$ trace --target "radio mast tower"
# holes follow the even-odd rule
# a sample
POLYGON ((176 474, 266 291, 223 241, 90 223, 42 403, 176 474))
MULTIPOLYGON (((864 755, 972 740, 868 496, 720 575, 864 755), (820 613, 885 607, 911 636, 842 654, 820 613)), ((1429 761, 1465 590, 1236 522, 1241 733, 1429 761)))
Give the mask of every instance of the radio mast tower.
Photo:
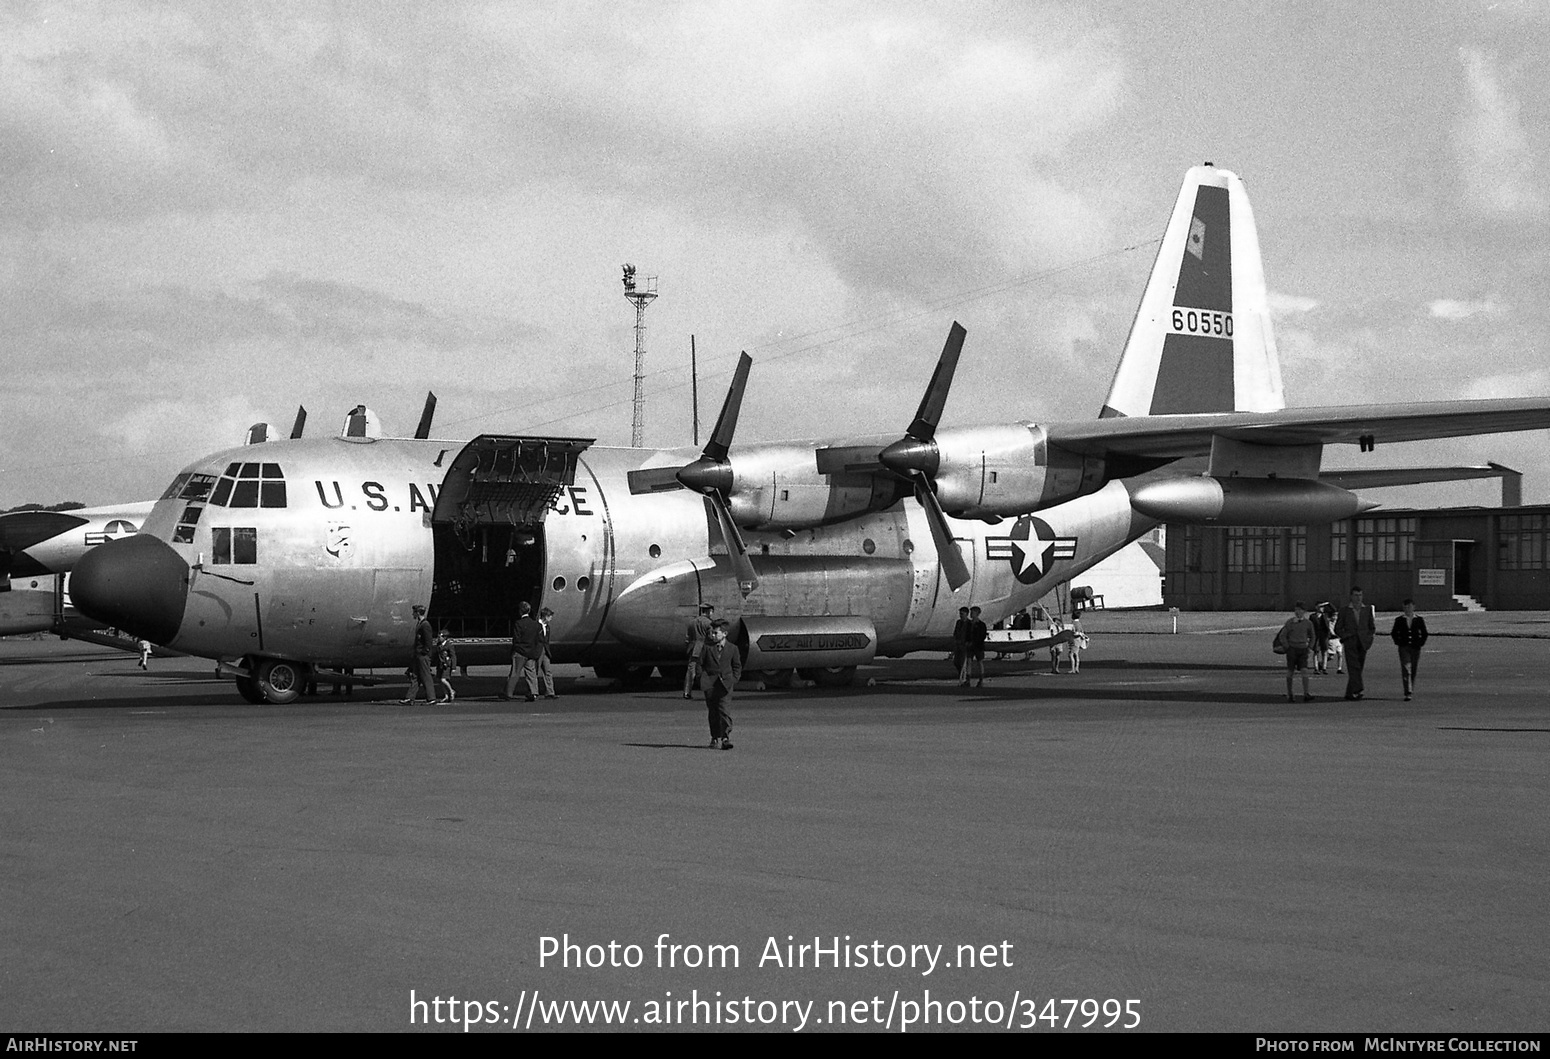
POLYGON ((625 264, 623 268, 623 282, 625 297, 634 304, 636 310, 634 392, 632 432, 632 447, 643 447, 644 403, 644 365, 646 325, 644 319, 645 309, 657 296, 657 276, 644 278, 644 287, 637 286, 635 265, 625 264))

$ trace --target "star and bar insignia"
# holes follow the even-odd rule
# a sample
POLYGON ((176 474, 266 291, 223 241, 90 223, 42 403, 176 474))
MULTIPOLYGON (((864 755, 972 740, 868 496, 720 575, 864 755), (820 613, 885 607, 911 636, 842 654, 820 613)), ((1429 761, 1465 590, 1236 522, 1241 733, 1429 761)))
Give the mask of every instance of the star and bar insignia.
POLYGON ((1016 579, 1025 584, 1032 584, 1049 572, 1057 561, 1074 559, 1078 542, 1077 536, 1058 536, 1045 521, 1031 516, 1022 516, 1006 537, 986 537, 986 558, 990 560, 1010 560, 1016 579))

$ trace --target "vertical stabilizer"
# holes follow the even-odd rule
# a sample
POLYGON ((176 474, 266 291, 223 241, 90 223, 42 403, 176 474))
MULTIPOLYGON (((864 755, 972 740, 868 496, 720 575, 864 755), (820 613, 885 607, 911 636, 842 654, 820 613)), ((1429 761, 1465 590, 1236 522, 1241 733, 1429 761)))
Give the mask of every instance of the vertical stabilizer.
POLYGON ((1277 410, 1285 406, 1256 227, 1243 183, 1234 173, 1207 165, 1189 169, 1173 211, 1101 416, 1127 416, 1277 410))

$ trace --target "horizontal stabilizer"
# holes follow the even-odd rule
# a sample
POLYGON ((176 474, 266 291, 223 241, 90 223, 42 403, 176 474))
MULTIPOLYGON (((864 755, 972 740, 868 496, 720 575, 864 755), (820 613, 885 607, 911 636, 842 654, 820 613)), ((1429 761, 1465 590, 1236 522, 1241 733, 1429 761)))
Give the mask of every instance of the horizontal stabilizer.
POLYGON ((1347 489, 1365 489, 1501 477, 1518 473, 1511 469, 1495 463, 1477 466, 1352 469, 1330 469, 1321 471, 1319 481, 1347 489))

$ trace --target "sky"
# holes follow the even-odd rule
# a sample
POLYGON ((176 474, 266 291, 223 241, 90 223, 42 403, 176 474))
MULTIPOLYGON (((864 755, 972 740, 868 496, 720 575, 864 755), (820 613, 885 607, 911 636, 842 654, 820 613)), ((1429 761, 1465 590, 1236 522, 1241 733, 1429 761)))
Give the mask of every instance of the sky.
MULTIPOLYGON (((622 295, 621 264, 657 278, 659 296, 646 311, 646 444, 691 442, 690 336, 698 356, 701 429, 708 432, 741 349, 755 358, 737 435, 739 442, 900 431, 909 424, 953 320, 969 332, 943 425, 1091 418, 1101 405, 1185 169, 1208 160, 1244 178, 1258 223, 1290 406, 1550 394, 1550 0, 1003 3, 179 3, 14 3, 0 9, 0 505, 154 499, 180 468, 268 421, 285 432, 304 405, 310 434, 336 432, 352 405, 367 403, 392 433, 412 433, 428 389, 438 395, 435 437, 534 433, 630 442, 635 311, 622 295)), ((1550 503, 1550 436, 1535 433, 1325 452, 1326 467, 1500 462, 1524 471, 1524 500, 1550 503)), ((1497 504, 1499 486, 1484 482, 1372 493, 1387 504, 1497 504)))

